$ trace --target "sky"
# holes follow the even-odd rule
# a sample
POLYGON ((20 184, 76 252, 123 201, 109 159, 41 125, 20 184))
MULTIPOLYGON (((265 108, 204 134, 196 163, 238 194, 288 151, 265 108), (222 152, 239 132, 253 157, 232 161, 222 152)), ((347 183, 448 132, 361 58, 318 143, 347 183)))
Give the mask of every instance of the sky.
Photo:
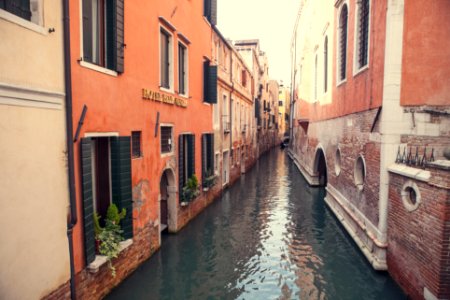
POLYGON ((228 39, 234 40, 249 39, 260 39, 260 49, 266 52, 269 60, 269 78, 279 81, 282 80, 286 86, 290 86, 290 46, 293 28, 300 1, 296 0, 218 0, 218 17, 217 26, 223 35, 228 39))

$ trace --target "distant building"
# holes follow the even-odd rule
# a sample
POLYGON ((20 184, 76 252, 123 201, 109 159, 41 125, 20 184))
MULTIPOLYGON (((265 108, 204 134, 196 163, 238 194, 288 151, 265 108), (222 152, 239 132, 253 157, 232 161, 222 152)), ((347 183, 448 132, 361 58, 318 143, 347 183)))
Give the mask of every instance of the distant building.
POLYGON ((443 157, 444 151, 450 147, 450 89, 450 52, 449 48, 450 6, 448 1, 418 2, 410 1, 330 0, 320 4, 315 1, 302 1, 292 41, 293 116, 291 125, 293 132, 290 154, 300 170, 311 185, 326 186, 327 194, 325 201, 375 269, 388 270, 412 299, 450 299, 449 279, 450 275, 449 248, 450 220, 448 160, 443 157))

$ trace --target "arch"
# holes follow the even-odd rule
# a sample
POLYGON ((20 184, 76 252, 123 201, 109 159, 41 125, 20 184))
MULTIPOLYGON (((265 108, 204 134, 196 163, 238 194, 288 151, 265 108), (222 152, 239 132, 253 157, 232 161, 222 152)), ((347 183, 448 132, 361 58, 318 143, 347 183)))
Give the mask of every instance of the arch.
POLYGON ((316 177, 317 175, 318 181, 318 185, 321 186, 326 186, 327 184, 327 165, 326 160, 325 153, 321 145, 316 148, 313 170, 316 177))
POLYGON ((172 168, 165 168, 160 176, 159 195, 159 214, 160 232, 166 230, 170 232, 175 232, 177 228, 177 208, 178 210, 177 201, 177 189, 175 173, 172 168))

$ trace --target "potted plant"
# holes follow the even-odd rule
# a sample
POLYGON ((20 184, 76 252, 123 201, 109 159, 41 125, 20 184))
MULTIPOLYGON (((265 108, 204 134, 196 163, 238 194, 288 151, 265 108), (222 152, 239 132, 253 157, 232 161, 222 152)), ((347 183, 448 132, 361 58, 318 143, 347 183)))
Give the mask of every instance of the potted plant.
POLYGON ((200 194, 198 180, 195 174, 193 174, 188 180, 186 186, 183 187, 181 193, 181 200, 182 200, 180 204, 183 206, 185 206, 191 201, 197 197, 200 194))
POLYGON ((96 212, 94 215, 94 225, 96 244, 96 249, 98 253, 107 257, 109 267, 111 270, 111 274, 114 278, 116 274, 115 269, 112 263, 112 258, 117 258, 120 251, 120 243, 123 239, 122 235, 123 231, 120 225, 120 221, 126 216, 126 211, 124 207, 120 213, 117 207, 114 203, 108 207, 107 211, 107 215, 105 221, 105 226, 103 227, 100 226, 100 217, 96 212))
POLYGON ((203 184, 203 189, 204 191, 208 191, 209 189, 210 188, 215 185, 217 177, 212 170, 207 170, 206 173, 203 184))

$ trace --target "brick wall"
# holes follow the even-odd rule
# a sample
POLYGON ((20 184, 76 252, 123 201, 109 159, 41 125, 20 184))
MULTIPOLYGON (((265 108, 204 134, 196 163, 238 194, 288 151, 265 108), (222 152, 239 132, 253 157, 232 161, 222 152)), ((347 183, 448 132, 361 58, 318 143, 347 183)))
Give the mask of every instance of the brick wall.
POLYGON ((388 241, 387 260, 389 272, 392 276, 412 299, 424 299, 423 293, 425 287, 434 295, 440 299, 450 299, 450 217, 449 176, 450 172, 433 169, 431 173, 431 177, 428 183, 412 179, 406 176, 390 173, 388 233, 388 241), (421 195, 421 202, 418 208, 411 212, 406 209, 401 198, 401 193, 403 186, 408 180, 412 180, 417 186, 421 195))

